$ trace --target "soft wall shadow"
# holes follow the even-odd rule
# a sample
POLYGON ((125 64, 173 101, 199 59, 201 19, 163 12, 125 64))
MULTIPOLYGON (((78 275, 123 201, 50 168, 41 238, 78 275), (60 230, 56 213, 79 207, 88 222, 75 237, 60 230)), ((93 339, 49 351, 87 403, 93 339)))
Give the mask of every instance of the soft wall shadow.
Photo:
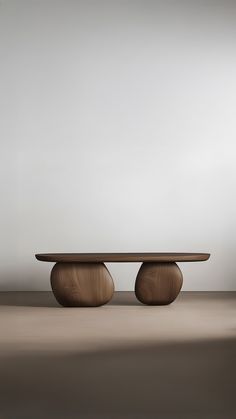
MULTIPOLYGON (((7 292, 0 292, 0 306, 39 307, 49 307, 62 308, 56 300, 52 292, 52 291, 11 291, 7 292)), ((236 292, 216 292, 208 291, 210 292, 202 291, 204 292, 196 291, 182 291, 177 298, 177 300, 185 301, 186 299, 189 301, 196 298, 196 297, 200 297, 202 302, 203 300, 210 302, 211 300, 215 302, 217 301, 234 301, 236 298, 236 292)), ((145 306, 138 301, 135 295, 134 291, 116 291, 107 306, 145 306)), ((177 302, 175 300, 174 304, 177 302)))
MULTIPOLYGON (((24 292, 18 291, 12 291, 8 292, 0 292, 0 306, 11 306, 34 307, 61 307, 57 302, 52 292, 50 291, 28 291, 24 292)), ((135 296, 134 292, 117 291, 111 300, 107 305, 128 306, 133 306, 142 305, 135 296)))
POLYGON ((52 292, 48 291, 23 291, 25 292, 17 291, 12 291, 8 292, 0 292, 0 306, 11 306, 34 307, 60 307, 55 298, 52 292))

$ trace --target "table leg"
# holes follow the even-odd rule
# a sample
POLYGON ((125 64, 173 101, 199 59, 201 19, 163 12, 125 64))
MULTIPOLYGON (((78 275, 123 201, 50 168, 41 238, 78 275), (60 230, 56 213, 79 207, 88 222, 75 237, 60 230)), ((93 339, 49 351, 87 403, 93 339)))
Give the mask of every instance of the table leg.
POLYGON ((181 289, 183 281, 182 273, 177 264, 172 262, 166 263, 148 262, 142 264, 140 269, 137 275, 135 286, 135 292, 136 296, 142 303, 150 305, 164 305, 169 304, 175 300, 181 289))
POLYGON ((51 273, 51 286, 56 299, 61 305, 69 307, 79 306, 78 307, 86 306, 90 307, 102 305, 106 303, 112 298, 114 291, 114 285, 113 280, 106 266, 102 263, 60 263, 55 264, 51 273))

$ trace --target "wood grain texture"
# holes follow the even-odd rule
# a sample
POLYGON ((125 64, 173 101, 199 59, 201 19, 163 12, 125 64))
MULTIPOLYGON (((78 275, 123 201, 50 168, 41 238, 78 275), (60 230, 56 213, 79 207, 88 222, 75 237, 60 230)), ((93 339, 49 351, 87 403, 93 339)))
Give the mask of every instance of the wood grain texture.
POLYGON ((136 279, 135 288, 135 293, 138 300, 145 304, 150 305, 164 305, 169 304, 175 300, 181 289, 183 281, 183 279, 181 271, 176 263, 143 263, 139 271, 136 279))
POLYGON ((106 266, 102 263, 56 263, 51 272, 51 284, 53 292, 57 300, 61 305, 69 307, 81 307, 85 306, 94 307, 102 305, 108 302, 112 298, 114 291, 114 285, 113 280, 106 266))
POLYGON ((92 263, 103 262, 191 262, 204 261, 210 258, 210 253, 49 253, 47 254, 35 254, 36 258, 41 261, 54 262, 88 262, 92 263))

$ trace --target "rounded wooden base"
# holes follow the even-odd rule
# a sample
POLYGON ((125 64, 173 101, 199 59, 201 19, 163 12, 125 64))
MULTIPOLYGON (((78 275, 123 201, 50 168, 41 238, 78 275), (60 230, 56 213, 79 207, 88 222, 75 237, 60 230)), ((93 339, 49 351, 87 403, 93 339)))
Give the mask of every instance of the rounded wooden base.
POLYGON ((175 300, 181 289, 183 281, 183 279, 181 271, 176 263, 151 263, 143 263, 138 273, 136 280, 135 289, 135 293, 138 300, 145 304, 152 305, 164 305, 169 304, 175 300))
POLYGON ((112 298, 114 291, 114 285, 113 280, 106 266, 102 263, 56 263, 51 272, 51 284, 53 292, 57 300, 61 305, 69 307, 79 307, 86 306, 93 307, 102 305, 108 302, 112 298))

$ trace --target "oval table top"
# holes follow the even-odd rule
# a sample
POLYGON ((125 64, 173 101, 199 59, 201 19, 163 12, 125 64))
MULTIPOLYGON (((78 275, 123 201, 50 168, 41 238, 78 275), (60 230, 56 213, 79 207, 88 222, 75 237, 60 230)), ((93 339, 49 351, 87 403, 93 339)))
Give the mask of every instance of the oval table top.
POLYGON ((35 254, 36 259, 41 261, 52 262, 86 262, 90 263, 103 262, 191 262, 204 261, 209 259, 210 255, 209 253, 48 253, 44 254, 35 254))

